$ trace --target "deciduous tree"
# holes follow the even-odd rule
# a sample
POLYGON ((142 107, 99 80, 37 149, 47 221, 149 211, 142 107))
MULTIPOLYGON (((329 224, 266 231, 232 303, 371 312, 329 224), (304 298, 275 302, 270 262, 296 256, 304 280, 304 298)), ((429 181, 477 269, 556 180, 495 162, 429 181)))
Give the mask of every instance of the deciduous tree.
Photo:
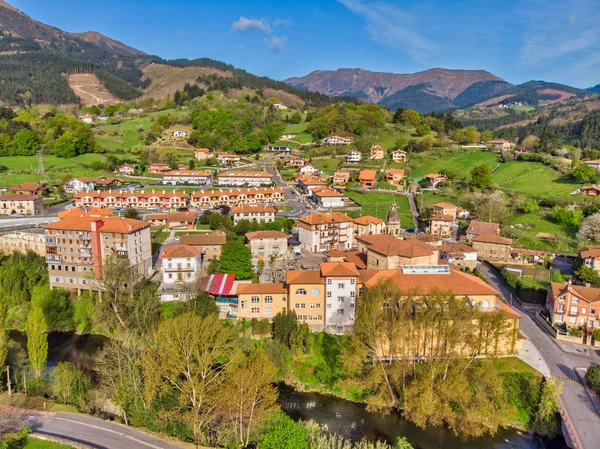
POLYGON ((45 369, 48 354, 47 329, 46 322, 42 308, 34 305, 28 314, 26 324, 27 346, 28 355, 33 373, 36 378, 42 375, 45 369))

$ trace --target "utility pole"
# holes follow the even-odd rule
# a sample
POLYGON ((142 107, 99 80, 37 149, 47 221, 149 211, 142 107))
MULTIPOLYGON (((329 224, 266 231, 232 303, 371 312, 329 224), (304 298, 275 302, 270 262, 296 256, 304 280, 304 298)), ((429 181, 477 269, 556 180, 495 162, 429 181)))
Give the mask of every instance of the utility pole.
POLYGON ((7 379, 7 385, 9 396, 12 396, 11 383, 10 379, 10 375, 9 366, 6 367, 7 379))

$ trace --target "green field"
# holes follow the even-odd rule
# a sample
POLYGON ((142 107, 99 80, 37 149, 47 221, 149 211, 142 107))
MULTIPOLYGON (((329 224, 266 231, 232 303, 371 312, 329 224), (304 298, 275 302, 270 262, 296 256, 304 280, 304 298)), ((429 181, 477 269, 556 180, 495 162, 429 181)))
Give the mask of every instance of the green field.
POLYGON ((567 227, 554 222, 549 218, 547 218, 547 210, 541 209, 539 211, 531 213, 516 213, 510 217, 504 229, 504 233, 514 239, 513 246, 531 249, 564 252, 571 252, 576 251, 577 246, 576 229, 567 227), (536 236, 541 233, 550 235, 548 236, 536 236))
POLYGON ((62 444, 33 437, 28 437, 27 441, 24 445, 20 444, 8 444, 8 449, 75 449, 71 446, 62 444))
POLYGON ((285 134, 296 134, 303 133, 306 129, 308 125, 308 122, 301 122, 303 123, 294 124, 290 124, 285 128, 284 133, 285 134))
POLYGON ((493 179, 500 189, 504 190, 521 192, 526 194, 542 196, 547 195, 566 195, 580 187, 580 184, 573 183, 570 176, 564 175, 550 167, 545 166, 540 162, 532 162, 515 161, 503 164, 493 173, 493 179))
POLYGON ((293 139, 292 142, 296 142, 300 144, 304 144, 309 143, 313 141, 313 137, 309 134, 304 133, 296 135, 293 139))
POLYGON ((385 219, 390 208, 392 199, 396 198, 397 208, 400 216, 402 229, 414 228, 409 204, 408 197, 404 195, 395 195, 391 193, 368 192, 346 191, 345 194, 361 206, 363 215, 368 215, 375 216, 382 219, 385 219))
POLYGON ((337 171, 339 166, 339 162, 344 160, 340 157, 336 158, 332 158, 330 159, 317 159, 312 161, 311 165, 320 170, 325 174, 329 176, 333 175, 335 171, 337 171))
POLYGON ((484 164, 488 164, 492 170, 499 164, 498 155, 490 152, 478 150, 461 149, 459 150, 440 150, 426 153, 416 154, 411 154, 408 159, 410 168, 409 175, 411 179, 418 180, 430 173, 439 173, 447 175, 451 178, 469 179, 471 170, 477 165, 484 164))

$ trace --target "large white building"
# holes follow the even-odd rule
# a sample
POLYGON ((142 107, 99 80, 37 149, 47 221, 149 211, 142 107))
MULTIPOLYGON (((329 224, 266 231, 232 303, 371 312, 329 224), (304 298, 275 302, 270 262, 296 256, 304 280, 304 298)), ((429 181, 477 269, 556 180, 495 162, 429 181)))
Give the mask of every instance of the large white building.
POLYGON ((351 154, 346 155, 346 162, 349 163, 358 163, 362 161, 363 157, 361 152, 354 150, 350 153, 351 154))
POLYGON ((70 193, 76 193, 84 191, 93 191, 95 187, 95 183, 94 179, 86 177, 82 177, 78 178, 74 178, 69 181, 65 183, 63 187, 65 192, 70 193))
POLYGON ((353 220, 344 214, 338 212, 326 213, 328 214, 319 213, 299 218, 299 239, 302 249, 312 252, 320 252, 327 251, 352 249, 354 242, 353 220))
POLYGON ((192 283, 196 281, 201 267, 201 254, 202 250, 200 246, 179 245, 166 247, 160 257, 162 264, 161 268, 162 274, 162 282, 167 284, 180 283, 192 283))
POLYGON ((243 205, 231 207, 230 213, 233 215, 233 221, 235 226, 241 220, 247 220, 259 223, 270 223, 274 222, 275 215, 277 211, 276 207, 269 206, 265 206, 258 204, 241 204, 243 205))
POLYGON ((257 187, 266 184, 271 184, 273 181, 273 175, 269 173, 265 172, 239 171, 227 171, 217 175, 216 177, 218 185, 229 186, 244 186, 244 185, 257 187))
POLYGON ((325 322, 326 332, 343 334, 346 328, 354 326, 355 318, 357 285, 360 275, 355 265, 348 262, 324 262, 320 264, 321 274, 325 279, 325 291, 326 295, 325 300, 326 304, 325 309, 325 322))
POLYGON ((163 175, 163 184, 169 184, 174 185, 187 183, 188 184, 196 184, 203 185, 207 184, 211 181, 212 177, 212 173, 203 171, 184 169, 176 170, 168 172, 163 175))
POLYGON ((327 187, 321 186, 323 187, 317 187, 311 190, 312 198, 317 205, 322 208, 340 208, 344 207, 344 202, 345 196, 339 192, 333 189, 327 187))
POLYGON ((322 141, 323 145, 348 145, 352 143, 352 139, 339 136, 331 136, 324 138, 322 141))

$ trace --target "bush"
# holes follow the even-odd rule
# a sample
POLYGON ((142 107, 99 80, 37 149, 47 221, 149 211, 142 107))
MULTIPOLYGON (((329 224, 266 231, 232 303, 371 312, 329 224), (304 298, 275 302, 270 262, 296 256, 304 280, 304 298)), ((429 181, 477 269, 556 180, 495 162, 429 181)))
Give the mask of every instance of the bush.
POLYGON ((592 388, 597 394, 600 394, 600 365, 592 365, 587 371, 585 377, 586 380, 592 388))
POLYGON ((521 203, 520 208, 524 213, 530 213, 539 210, 539 206, 538 202, 534 199, 527 199, 521 203))
POLYGON ((294 421, 285 414, 280 412, 272 415, 267 421, 265 428, 261 435, 259 446, 262 449, 309 449, 308 438, 306 430, 301 424, 294 421))
POLYGON ((568 333, 576 337, 583 337, 583 330, 579 328, 575 327, 568 327, 568 333))

